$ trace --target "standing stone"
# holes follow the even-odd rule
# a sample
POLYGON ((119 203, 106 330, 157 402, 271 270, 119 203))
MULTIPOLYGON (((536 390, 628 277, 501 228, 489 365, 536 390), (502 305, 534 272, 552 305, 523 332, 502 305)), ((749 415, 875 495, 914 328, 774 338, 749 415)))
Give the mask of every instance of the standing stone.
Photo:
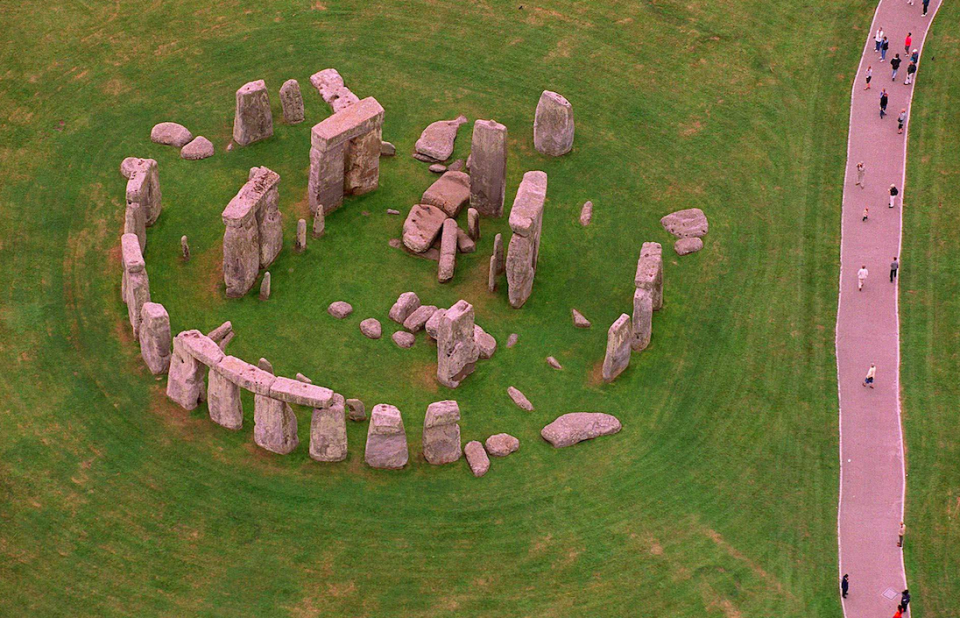
POLYGON ((602 368, 602 377, 605 382, 611 382, 627 368, 630 360, 632 332, 630 316, 626 314, 622 314, 608 329, 608 338, 606 352, 602 368))
POLYGON ((513 233, 507 250, 506 269, 509 301, 512 307, 521 308, 531 294, 538 260, 544 205, 547 188, 547 174, 541 171, 531 171, 525 173, 509 216, 509 223, 513 233))
POLYGON ((279 175, 265 167, 255 168, 252 178, 255 187, 262 191, 262 196, 258 202, 258 211, 257 215, 260 250, 260 268, 266 268, 273 262, 282 248, 283 241, 282 216, 278 208, 279 196, 279 175))
POLYGON ((470 207, 467 212, 467 234, 474 241, 479 240, 480 236, 480 215, 477 209, 470 207))
POLYGON ((445 312, 440 320, 438 331, 438 382, 450 388, 456 388, 466 376, 473 372, 475 364, 479 357, 479 350, 474 338, 474 308, 464 300, 460 300, 445 312))
POLYGON ((381 148, 380 152, 381 156, 391 157, 396 155, 396 149, 395 145, 390 142, 382 141, 381 144, 381 148))
POLYGON ((391 308, 389 312, 388 317, 395 322, 402 325, 409 315, 421 306, 421 301, 415 292, 405 292, 400 295, 397 300, 391 308))
POLYGON ((422 440, 424 457, 428 463, 435 465, 452 463, 460 459, 462 453, 461 446, 461 434, 459 425, 460 411, 457 402, 452 399, 433 403, 428 406, 424 422, 422 440))
POLYGON ((128 317, 135 338, 139 336, 143 305, 151 301, 149 283, 144 260, 141 252, 138 237, 134 234, 124 234, 121 238, 122 260, 123 265, 122 290, 123 298, 128 308, 128 317))
POLYGON ((241 398, 241 389, 239 385, 229 380, 222 374, 217 371, 215 366, 209 370, 208 379, 207 402, 210 419, 217 424, 231 430, 238 430, 242 428, 243 414, 241 398))
POLYGON ((574 120, 572 107, 568 100, 558 93, 548 91, 544 91, 541 96, 536 109, 534 124, 534 143, 537 151, 544 155, 557 157, 566 154, 572 149, 574 138, 574 120))
POLYGON ((631 348, 635 351, 642 351, 650 344, 652 333, 653 298, 649 290, 636 288, 633 301, 633 312, 631 326, 632 335, 631 340, 631 348))
POLYGON ((204 356, 210 365, 216 365, 224 357, 223 353, 214 342, 204 337, 198 330, 179 332, 173 343, 173 353, 171 357, 166 393, 169 398, 186 410, 194 410, 200 402, 203 385, 203 375, 204 365, 188 352, 187 341, 205 339, 211 343, 205 346, 206 350, 204 356))
POLYGON ((472 472, 475 477, 481 477, 486 474, 490 466, 490 460, 482 444, 478 441, 470 441, 464 448, 464 454, 472 472))
POLYGON ((259 299, 263 301, 269 300, 271 292, 271 275, 269 271, 264 273, 261 283, 259 294, 259 299))
POLYGON ((322 208, 318 208, 314 214, 312 228, 312 236, 315 238, 319 238, 323 236, 325 232, 325 216, 322 208))
POLYGON ((378 404, 372 409, 365 450, 365 460, 368 465, 374 468, 385 469, 399 469, 405 467, 409 456, 406 436, 400 410, 389 404, 378 404))
POLYGON ((460 115, 456 119, 448 121, 438 121, 430 124, 422 133, 415 145, 415 150, 420 159, 434 163, 448 160, 453 152, 459 126, 467 122, 466 116, 460 115))
POLYGON ((438 280, 441 284, 452 280, 454 274, 457 249, 457 235, 458 227, 455 219, 445 219, 443 226, 443 230, 441 240, 440 257, 438 269, 438 280))
POLYGON ((274 369, 271 362, 264 358, 261 357, 258 362, 257 365, 258 368, 270 374, 275 374, 274 369))
POLYGON ((227 296, 233 299, 245 295, 253 286, 260 268, 268 266, 275 258, 282 244, 282 232, 280 214, 277 208, 279 175, 265 167, 251 169, 250 178, 223 211, 222 218, 225 228, 223 243, 223 270, 227 296))
POLYGON ((345 402, 343 397, 337 393, 329 407, 314 409, 312 414, 310 435, 309 456, 316 461, 325 462, 336 462, 345 460, 348 453, 348 445, 345 416, 345 402))
POLYGON ((494 238, 493 251, 490 259, 488 277, 488 291, 493 293, 496 289, 498 277, 505 271, 505 264, 502 239, 502 235, 498 233, 494 238))
POLYGON ((295 252, 302 253, 306 248, 307 238, 306 227, 306 223, 305 219, 299 219, 297 225, 295 249, 295 252))
POLYGON ((126 207, 124 225, 124 234, 135 234, 138 239, 141 251, 145 251, 147 239, 145 218, 143 210, 138 202, 128 203, 126 207))
POLYGON ((259 394, 254 395, 254 440, 257 445, 271 452, 279 454, 287 454, 293 451, 299 444, 299 439, 297 433, 297 419, 290 405, 283 401, 259 394))
POLYGON ((284 122, 288 124, 297 124, 304 121, 304 105, 299 83, 294 79, 289 79, 281 86, 279 94, 284 122))
POLYGON ((655 242, 646 242, 642 245, 635 278, 635 287, 650 291, 653 299, 653 309, 658 312, 663 306, 663 273, 662 246, 655 242))
POLYGON ((489 262, 488 275, 488 291, 492 293, 496 291, 498 277, 496 263, 496 257, 492 255, 489 262))
POLYGON ((162 209, 162 195, 160 189, 158 167, 157 162, 152 159, 139 159, 128 180, 126 187, 125 196, 127 205, 134 203, 139 204, 142 210, 146 228, 152 226, 160 216, 162 209))
POLYGON ((258 80, 247 83, 236 91, 236 106, 233 133, 233 139, 239 146, 245 146, 273 136, 273 121, 269 98, 264 80, 258 80))
POLYGON ((150 372, 155 375, 160 375, 168 372, 171 358, 171 333, 169 316, 162 304, 147 302, 142 306, 139 339, 142 357, 150 372))
POLYGON ((349 418, 352 421, 361 422, 367 419, 364 402, 358 399, 347 399, 346 402, 349 418))
POLYGON ((507 127, 492 120, 477 120, 474 125, 471 148, 471 190, 470 205, 485 217, 502 217, 504 203, 507 154, 507 127))
POLYGON ((585 227, 589 225, 592 220, 593 208, 593 203, 590 201, 586 201, 582 207, 579 219, 581 226, 585 227))
POLYGON ((181 249, 182 259, 185 261, 189 261, 190 257, 190 251, 187 236, 183 235, 181 238, 181 249))

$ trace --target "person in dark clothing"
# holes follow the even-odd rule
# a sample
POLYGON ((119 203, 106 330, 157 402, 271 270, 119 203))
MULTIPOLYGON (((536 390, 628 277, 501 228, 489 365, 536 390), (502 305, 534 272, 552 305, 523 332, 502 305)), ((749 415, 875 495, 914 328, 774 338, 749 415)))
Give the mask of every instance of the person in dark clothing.
POLYGON ((895 80, 900 65, 902 61, 898 52, 891 61, 892 77, 891 81, 895 80))
POLYGON ((889 204, 889 208, 894 208, 896 203, 896 199, 899 193, 899 191, 895 185, 892 183, 889 191, 890 199, 889 204))
POLYGON ((901 605, 904 611, 907 611, 911 598, 908 590, 906 589, 902 591, 901 601, 901 605))
POLYGON ((883 37, 883 41, 882 41, 880 50, 881 52, 881 62, 884 62, 886 54, 889 48, 889 42, 887 37, 883 37))
POLYGON ((841 586, 842 598, 847 598, 848 593, 849 589, 849 585, 848 574, 844 574, 841 581, 841 586))
POLYGON ((898 259, 895 255, 892 262, 890 266, 890 281, 893 282, 897 278, 898 274, 899 264, 898 259))
POLYGON ((915 74, 917 70, 917 65, 915 62, 911 62, 908 66, 906 71, 907 75, 904 84, 907 85, 913 83, 915 74))
POLYGON ((928 11, 929 0, 922 0, 922 16, 926 16, 928 11))
POLYGON ((880 99, 880 117, 881 119, 885 116, 886 112, 886 108, 888 103, 888 95, 885 89, 882 89, 880 99))

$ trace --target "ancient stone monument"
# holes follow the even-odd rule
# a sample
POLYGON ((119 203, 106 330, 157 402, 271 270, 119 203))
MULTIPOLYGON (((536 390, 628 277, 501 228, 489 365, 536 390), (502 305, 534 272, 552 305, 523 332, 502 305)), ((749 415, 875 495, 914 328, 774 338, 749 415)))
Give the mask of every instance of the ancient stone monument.
POLYGON ((344 195, 360 195, 377 189, 379 178, 379 164, 382 126, 384 110, 372 96, 342 109, 313 127, 311 134, 310 169, 308 185, 308 200, 312 214, 322 205, 325 215, 341 207, 344 195))
POLYGON ((608 337, 607 346, 602 368, 602 377, 605 382, 609 382, 613 380, 625 370, 629 364, 631 351, 632 327, 629 314, 622 314, 608 329, 608 337))
POLYGON ((251 289, 260 270, 273 262, 282 245, 282 228, 281 215, 278 209, 278 193, 279 175, 265 167, 251 169, 250 178, 222 212, 222 219, 226 227, 223 242, 223 271, 227 297, 233 298, 241 297, 251 289))
POLYGON ((580 442, 602 436, 618 433, 622 427, 620 421, 612 415, 601 413, 582 413, 563 414, 541 430, 541 436, 554 447, 559 448, 570 446, 580 442))
POLYGON ((288 124, 297 124, 304 121, 304 105, 299 84, 296 79, 289 79, 281 87, 279 93, 284 122, 288 124))
POLYGON ((121 239, 121 250, 123 270, 121 289, 123 299, 128 308, 128 317, 135 337, 139 337, 143 306, 151 300, 148 277, 138 238, 135 234, 122 234, 121 239))
POLYGON ((478 441, 470 441, 464 448, 464 453, 471 471, 475 477, 481 477, 486 474, 490 466, 490 460, 482 444, 478 441))
POLYGON ((389 469, 399 469, 405 467, 409 456, 406 436, 400 411, 396 407, 386 404, 378 404, 372 409, 365 449, 365 460, 368 465, 374 468, 389 469))
MULTIPOLYGON (((137 217, 142 217, 142 224, 139 219, 135 225, 136 230, 154 225, 160 215, 162 208, 162 197, 159 182, 158 166, 156 161, 152 159, 137 159, 131 170, 126 187, 126 203, 128 208, 133 204, 138 204, 141 212, 137 217)), ((146 247, 145 228, 142 232, 143 236, 143 247, 146 247)))
POLYGON ((531 171, 525 173, 519 188, 509 216, 509 224, 513 232, 507 249, 506 266, 509 301, 514 308, 521 308, 531 294, 538 260, 544 205, 547 189, 547 174, 541 171, 531 171))
POLYGON ((541 96, 536 109, 534 124, 534 142, 536 150, 542 154, 556 157, 567 153, 572 149, 574 138, 574 120, 572 107, 568 100, 556 92, 544 91, 541 96))
POLYGON ((341 395, 335 394, 330 405, 324 408, 317 408, 313 410, 311 421, 309 456, 316 461, 327 462, 337 462, 346 459, 348 452, 348 446, 346 428, 346 402, 341 395))
POLYGON ((460 115, 455 120, 433 122, 425 128, 415 145, 415 152, 414 157, 420 160, 431 163, 438 163, 448 160, 453 152, 459 126, 467 122, 466 116, 460 115))
POLYGON ((455 267, 457 248, 457 237, 458 227, 455 219, 449 218, 444 221, 441 238, 440 256, 438 268, 438 282, 445 283, 449 281, 453 278, 455 267))
POLYGON ((633 333, 632 342, 632 350, 639 351, 645 349, 649 344, 652 334, 652 312, 662 308, 663 290, 662 292, 663 278, 662 248, 659 243, 648 242, 643 244, 638 262, 635 279, 635 291, 633 303, 632 329, 633 333))
POLYGON ((310 77, 310 81, 325 102, 330 106, 334 113, 338 112, 358 102, 359 98, 345 86, 342 76, 334 69, 328 68, 314 74, 310 77))
POLYGON ((236 106, 233 133, 233 140, 240 146, 245 146, 273 136, 273 121, 268 92, 264 80, 257 80, 246 84, 236 91, 236 106))
POLYGON ((430 186, 423 194, 420 203, 436 206, 445 212, 448 217, 457 217, 463 207, 469 203, 471 194, 471 178, 467 173, 456 171, 447 171, 430 186))
POLYGON ((141 355, 150 372, 155 375, 160 375, 168 372, 170 363, 171 351, 171 333, 169 316, 162 304, 147 302, 142 305, 139 333, 139 339, 141 350, 141 355))
POLYGON ((477 120, 474 125, 471 148, 470 205, 482 215, 488 217, 502 217, 505 194, 505 186, 507 151, 507 127, 492 120, 477 120))
POLYGON ((452 400, 446 400, 430 404, 427 409, 424 422, 422 440, 424 457, 429 464, 440 465, 454 462, 460 459, 462 453, 459 422, 460 418, 460 411, 457 402, 452 400))
POLYGON ((421 301, 415 292, 405 292, 400 295, 390 310, 388 316, 393 321, 402 325, 409 315, 421 306, 421 301))
POLYGON ((438 346, 438 382, 450 388, 456 388, 466 376, 473 372, 480 353, 474 338, 474 308, 464 300, 460 300, 446 311, 440 319, 437 338, 438 346))

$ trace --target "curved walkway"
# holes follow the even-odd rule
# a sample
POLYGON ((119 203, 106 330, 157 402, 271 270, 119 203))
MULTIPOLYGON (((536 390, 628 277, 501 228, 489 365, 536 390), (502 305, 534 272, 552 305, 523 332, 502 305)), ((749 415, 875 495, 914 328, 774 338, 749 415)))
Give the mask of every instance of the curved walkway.
POLYGON ((941 0, 931 0, 927 16, 922 17, 922 1, 883 0, 879 3, 863 52, 852 94, 847 161, 842 210, 840 290, 836 334, 840 412, 840 494, 838 514, 839 571, 850 575, 850 595, 842 603, 847 618, 877 618, 894 615, 902 590, 907 587, 902 551, 896 544, 903 513, 905 490, 904 452, 900 417, 898 284, 889 281, 890 263, 900 252, 902 215, 900 198, 907 197, 904 190, 907 132, 914 85, 904 85, 909 58, 904 52, 904 39, 912 32, 912 47, 922 51, 923 41, 941 0), (880 26, 890 41, 885 63, 874 50, 874 35, 880 26), (875 389, 861 386, 871 362, 877 365, 875 389), (884 87, 889 92, 888 117, 879 118, 879 96, 884 87), (890 61, 898 52, 903 60, 896 80, 892 82, 890 61), (909 117, 903 134, 897 133, 897 117, 904 107, 909 117), (890 184, 896 184, 900 192, 894 209, 888 208, 890 184), (857 162, 865 162, 865 188, 857 186, 857 162), (858 291, 858 272, 862 265, 870 271, 862 291, 858 291), (872 89, 864 91, 866 67, 873 66, 872 89), (869 219, 862 222, 864 208, 869 206, 869 219))

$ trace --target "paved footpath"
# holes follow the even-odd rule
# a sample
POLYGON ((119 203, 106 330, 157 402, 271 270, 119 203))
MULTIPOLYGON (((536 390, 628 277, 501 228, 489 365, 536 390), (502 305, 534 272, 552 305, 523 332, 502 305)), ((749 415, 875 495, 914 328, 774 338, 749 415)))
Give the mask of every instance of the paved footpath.
MULTIPOLYGON (((912 5, 905 0, 882 0, 879 4, 860 63, 852 95, 847 163, 843 195, 840 290, 836 335, 840 412, 840 495, 838 517, 840 572, 850 575, 850 595, 842 602, 846 618, 884 618, 894 615, 902 590, 907 587, 902 552, 897 542, 905 495, 905 471, 899 395, 899 345, 898 284, 889 281, 890 262, 900 253, 902 208, 910 208, 909 196, 904 189, 907 134, 913 89, 923 84, 922 43, 941 0, 931 0, 927 16, 923 18, 921 0, 912 5), (904 39, 912 32, 912 46, 922 51, 916 85, 903 85, 910 56, 904 53, 904 39), (874 50, 874 35, 880 26, 890 41, 885 63, 874 50), (871 362, 877 365, 875 390, 861 386, 871 362), (884 87, 890 94, 886 118, 879 118, 879 96, 884 87), (891 81, 890 61, 898 52, 903 60, 895 81, 891 81), (897 134, 897 117, 904 107, 909 115, 904 133, 897 134), (856 187, 858 160, 865 162, 865 188, 856 187), (862 265, 870 271, 862 291, 857 290, 857 274, 862 265), (896 184, 900 192, 894 209, 888 208, 890 184, 896 184), (864 90, 866 67, 873 66, 871 90, 864 90), (869 207, 869 221, 861 221, 864 208, 869 207)), ((906 544, 910 542, 909 521, 906 544)))

